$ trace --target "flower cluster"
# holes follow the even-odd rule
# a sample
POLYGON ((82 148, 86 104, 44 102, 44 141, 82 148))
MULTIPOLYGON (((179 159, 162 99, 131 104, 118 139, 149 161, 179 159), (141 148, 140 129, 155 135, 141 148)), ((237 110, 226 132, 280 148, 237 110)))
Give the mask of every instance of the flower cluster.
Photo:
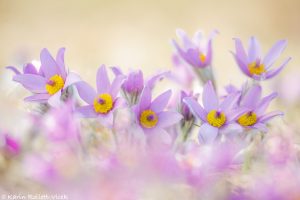
POLYGON ((236 52, 232 52, 237 64, 244 74, 250 79, 239 87, 227 84, 223 95, 218 95, 217 82, 213 73, 213 49, 212 42, 219 31, 213 31, 206 39, 199 30, 191 40, 183 30, 178 30, 177 35, 182 42, 173 41, 174 51, 173 57, 174 70, 159 73, 147 78, 141 70, 132 70, 125 74, 118 66, 107 67, 103 64, 97 70, 95 88, 75 73, 67 70, 64 60, 64 47, 58 51, 56 58, 53 58, 47 49, 42 49, 40 57, 40 66, 29 63, 24 65, 23 72, 12 66, 6 67, 14 73, 13 80, 19 83, 32 94, 24 100, 46 108, 37 113, 33 112, 29 115, 32 122, 30 133, 19 140, 6 133, 1 133, 0 148, 9 162, 13 159, 20 159, 20 167, 24 172, 23 177, 29 178, 56 191, 66 190, 73 199, 216 199, 254 199, 253 193, 259 195, 259 199, 281 199, 282 195, 289 194, 288 199, 298 198, 300 194, 295 188, 300 182, 300 170, 292 169, 296 175, 289 188, 281 188, 256 170, 253 164, 263 160, 261 168, 266 169, 272 165, 274 170, 268 171, 268 175, 280 174, 286 184, 292 175, 288 172, 290 165, 297 163, 297 154, 290 136, 279 134, 269 134, 275 131, 269 120, 284 115, 282 111, 268 111, 269 104, 278 96, 276 92, 264 96, 261 81, 273 78, 286 66, 291 58, 287 58, 279 68, 271 68, 288 43, 284 40, 278 41, 263 58, 259 44, 255 37, 251 37, 249 49, 246 53, 240 39, 234 38, 236 52), (179 89, 167 90, 157 95, 155 91, 159 82, 164 79, 178 85, 179 89), (244 185, 240 182, 245 171, 250 175, 255 186, 244 185), (202 91, 194 90, 193 83, 202 86, 202 91), (161 190, 169 195, 156 196, 161 190), (164 189, 156 187, 159 183, 164 189), (81 189, 73 191, 74 186, 81 189), (179 196, 172 198, 172 193, 179 196), (221 194, 215 194, 216 189, 221 194))

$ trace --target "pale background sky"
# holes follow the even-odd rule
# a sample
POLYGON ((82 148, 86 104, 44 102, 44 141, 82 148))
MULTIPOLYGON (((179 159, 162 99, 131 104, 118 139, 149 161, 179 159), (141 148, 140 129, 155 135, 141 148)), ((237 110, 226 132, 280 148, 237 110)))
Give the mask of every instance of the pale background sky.
POLYGON ((214 42, 214 64, 220 86, 230 83, 241 84, 245 77, 241 74, 229 52, 234 48, 232 37, 239 37, 246 42, 251 35, 257 36, 261 42, 265 51, 279 39, 288 39, 289 44, 280 61, 289 55, 294 58, 281 76, 289 72, 299 73, 300 59, 300 0, 254 0, 250 1, 242 0, 238 1, 230 0, 193 1, 179 0, 142 0, 105 1, 45 0, 0 0, 0 90, 1 94, 0 107, 0 127, 6 127, 14 125, 14 117, 24 105, 20 99, 28 95, 21 87, 17 87, 8 80, 12 74, 5 72, 4 67, 8 65, 16 65, 21 67, 23 63, 39 58, 39 51, 46 46, 54 55, 59 47, 67 47, 65 62, 69 68, 81 74, 82 78, 94 84, 96 68, 101 64, 118 65, 124 69, 131 68, 142 68, 147 76, 161 69, 171 69, 170 57, 172 50, 170 39, 175 37, 175 29, 180 27, 184 29, 191 35, 199 29, 209 32, 213 29, 217 29, 221 32, 214 42))

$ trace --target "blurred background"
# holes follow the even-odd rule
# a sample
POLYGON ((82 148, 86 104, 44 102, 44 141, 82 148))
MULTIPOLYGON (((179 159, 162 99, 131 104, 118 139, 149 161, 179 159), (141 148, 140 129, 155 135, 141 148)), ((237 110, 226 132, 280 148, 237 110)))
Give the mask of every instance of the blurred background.
POLYGON ((24 108, 22 100, 28 93, 21 87, 11 82, 12 73, 4 70, 5 66, 12 65, 21 67, 25 63, 35 59, 39 60, 39 53, 42 48, 46 47, 55 55, 59 47, 67 47, 65 60, 67 66, 80 74, 82 78, 94 84, 96 68, 101 64, 105 64, 109 66, 118 65, 125 70, 129 68, 141 68, 147 76, 163 69, 171 69, 171 55, 173 51, 169 41, 176 37, 175 32, 176 28, 183 28, 191 35, 199 28, 207 33, 214 29, 221 31, 214 41, 214 64, 218 85, 223 86, 228 83, 240 84, 247 78, 240 72, 229 51, 234 49, 232 37, 240 37, 245 43, 251 35, 257 36, 260 41, 265 52, 279 39, 288 39, 289 44, 278 64, 289 55, 293 58, 282 74, 268 82, 270 86, 287 76, 294 75, 292 86, 282 90, 289 90, 294 87, 294 91, 298 91, 300 74, 299 70, 300 62, 300 0, 276 0, 254 0, 250 1, 238 0, 212 0, 208 1, 196 0, 178 0, 174 1, 168 0, 124 0, 120 1, 100 0, 79 1, 69 0, 28 0, 24 1, 8 0, 0 0, 0 93, 0 128, 13 128, 16 132, 25 119, 21 118, 24 108))

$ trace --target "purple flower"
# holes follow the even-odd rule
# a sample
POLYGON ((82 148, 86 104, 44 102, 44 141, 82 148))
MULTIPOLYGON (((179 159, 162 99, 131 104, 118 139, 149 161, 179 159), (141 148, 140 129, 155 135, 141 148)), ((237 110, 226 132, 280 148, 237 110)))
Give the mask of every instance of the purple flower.
POLYGON ((79 76, 71 72, 67 72, 65 68, 64 59, 64 53, 65 49, 61 48, 58 52, 56 60, 52 57, 47 49, 42 49, 40 57, 41 63, 41 67, 39 71, 31 64, 27 64, 24 69, 22 75, 15 67, 7 67, 12 70, 17 74, 13 78, 14 81, 18 82, 34 94, 24 99, 28 101, 44 103, 48 102, 50 105, 55 106, 60 103, 60 100, 62 95, 70 85, 80 80, 79 76))
POLYGON ((136 120, 139 125, 148 136, 152 135, 153 136, 157 136, 165 142, 170 143, 170 135, 166 132, 165 128, 169 127, 177 123, 181 120, 182 116, 178 113, 174 111, 164 111, 164 110, 168 103, 172 93, 170 89, 160 95, 152 101, 151 89, 147 85, 143 90, 143 91, 139 100, 138 104, 133 107, 134 112, 136 117, 136 120))
POLYGON ((221 95, 221 99, 227 98, 225 97, 228 95, 234 93, 240 92, 242 95, 241 95, 236 103, 236 106, 239 106, 240 104, 241 99, 243 95, 243 94, 249 90, 249 88, 253 86, 253 85, 251 82, 249 85, 248 81, 246 82, 244 82, 240 88, 239 86, 239 88, 234 85, 230 84, 229 84, 224 87, 226 94, 222 96, 221 95))
POLYGON ((214 37, 218 32, 213 30, 208 38, 209 39, 204 38, 202 33, 200 31, 196 32, 194 38, 190 39, 184 31, 180 29, 179 28, 176 32, 177 36, 182 42, 182 47, 179 46, 175 40, 173 40, 173 43, 179 55, 188 63, 192 66, 198 68, 204 68, 210 65, 211 65, 212 57, 212 41, 214 37))
MULTIPOLYGON (((32 63, 28 63, 24 65, 23 70, 23 74, 30 74, 40 75, 43 76, 43 74, 41 70, 41 68, 39 68, 39 71, 36 66, 35 67, 32 63)), ((12 71, 17 75, 18 75, 22 74, 16 67, 12 66, 7 66, 6 68, 12 71)))
POLYGON ((190 92, 188 93, 184 91, 181 91, 180 94, 180 112, 183 116, 184 120, 188 121, 192 120, 193 122, 194 117, 190 110, 190 108, 184 103, 184 99, 188 97, 190 97, 194 99, 196 102, 198 98, 198 94, 194 95, 190 92))
POLYGON ((237 123, 246 128, 251 128, 258 129, 261 131, 266 132, 267 128, 265 124, 267 122, 271 119, 276 116, 282 115, 284 114, 280 111, 275 111, 265 114, 267 108, 270 103, 277 95, 275 92, 261 99, 261 95, 262 91, 261 86, 257 85, 253 85, 242 98, 241 101, 240 106, 247 108, 248 111, 246 112, 237 119, 237 123))
POLYGON ((263 58, 260 47, 259 43, 255 37, 251 37, 249 43, 248 55, 245 51, 240 39, 236 38, 235 41, 236 54, 233 53, 237 63, 244 74, 256 80, 263 80, 271 78, 278 74, 287 64, 291 58, 287 58, 279 67, 275 69, 271 69, 276 59, 280 56, 282 52, 285 48, 287 44, 287 40, 279 40, 269 51, 263 58))
POLYGON ((236 103, 240 97, 240 93, 233 93, 229 95, 220 103, 217 95, 214 89, 211 80, 205 84, 202 97, 203 107, 194 99, 190 97, 185 98, 184 101, 189 107, 193 113, 195 117, 199 118, 203 123, 200 128, 199 133, 199 140, 205 143, 210 143, 214 141, 217 137, 219 135, 219 131, 224 129, 234 129, 239 127, 236 125, 235 121, 241 114, 245 112, 245 109, 241 108, 235 108, 236 103))
POLYGON ((123 74, 123 73, 119 67, 112 67, 112 70, 116 76, 120 76, 121 75, 125 77, 125 79, 121 87, 122 89, 123 95, 124 97, 130 105, 134 105, 138 99, 140 94, 142 91, 144 87, 144 80, 142 70, 130 71, 127 76, 123 74))
POLYGON ((98 70, 96 79, 97 93, 90 85, 83 81, 76 83, 75 85, 82 100, 84 100, 88 105, 77 108, 77 112, 79 112, 83 117, 90 118, 98 118, 102 119, 104 123, 108 123, 111 124, 113 115, 112 114, 114 110, 122 105, 122 100, 119 98, 117 96, 124 79, 124 76, 120 75, 115 78, 111 84, 106 70, 105 64, 98 68, 98 70))
MULTIPOLYGON (((127 93, 132 94, 140 94, 143 89, 144 85, 144 81, 143 74, 141 70, 138 70, 134 71, 130 71, 127 76, 125 80, 122 85, 122 89, 127 93)), ((112 67, 112 69, 116 76, 120 75, 124 75, 121 70, 117 67, 112 67)))
POLYGON ((123 73, 119 67, 112 67, 112 70, 116 76, 122 75, 126 77, 122 85, 122 90, 125 98, 130 105, 132 105, 136 104, 139 97, 142 91, 146 84, 147 85, 152 89, 157 81, 163 79, 163 75, 164 76, 168 74, 168 72, 165 72, 159 73, 149 78, 148 80, 144 81, 143 73, 141 70, 131 71, 126 75, 123 73))
POLYGON ((18 155, 20 153, 21 149, 21 147, 20 142, 8 134, 6 133, 4 134, 0 134, 0 139, 1 141, 0 145, 1 149, 3 149, 5 153, 9 154, 10 155, 18 155))

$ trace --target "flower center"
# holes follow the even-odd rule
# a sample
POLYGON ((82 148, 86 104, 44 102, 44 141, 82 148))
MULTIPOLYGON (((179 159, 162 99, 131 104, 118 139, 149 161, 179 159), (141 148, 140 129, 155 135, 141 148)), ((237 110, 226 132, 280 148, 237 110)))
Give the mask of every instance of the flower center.
POLYGON ((200 53, 199 58, 202 63, 204 63, 206 60, 206 56, 204 54, 200 53))
POLYGON ((141 113, 140 117, 140 121, 141 125, 145 128, 151 128, 155 127, 158 121, 158 118, 155 112, 151 110, 145 110, 141 113))
POLYGON ((226 117, 224 113, 223 112, 215 111, 217 110, 213 110, 209 112, 207 116, 207 120, 209 124, 215 127, 219 127, 218 128, 222 126, 226 121, 226 117))
POLYGON ((97 97, 94 99, 94 109, 96 113, 106 114, 107 113, 113 108, 113 100, 111 95, 106 93, 102 93, 104 94, 101 94, 97 97))
POLYGON ((265 64, 259 64, 261 63, 256 61, 251 63, 248 66, 249 71, 251 75, 260 75, 265 72, 266 72, 264 65, 265 64))
POLYGON ((257 121, 257 115, 253 112, 248 112, 242 115, 242 116, 237 119, 239 120, 237 120, 240 125, 245 126, 250 126, 254 125, 257 121))
POLYGON ((56 93, 64 87, 64 80, 61 76, 56 74, 57 75, 52 76, 47 82, 45 88, 46 86, 46 91, 51 95, 55 94, 56 93))

